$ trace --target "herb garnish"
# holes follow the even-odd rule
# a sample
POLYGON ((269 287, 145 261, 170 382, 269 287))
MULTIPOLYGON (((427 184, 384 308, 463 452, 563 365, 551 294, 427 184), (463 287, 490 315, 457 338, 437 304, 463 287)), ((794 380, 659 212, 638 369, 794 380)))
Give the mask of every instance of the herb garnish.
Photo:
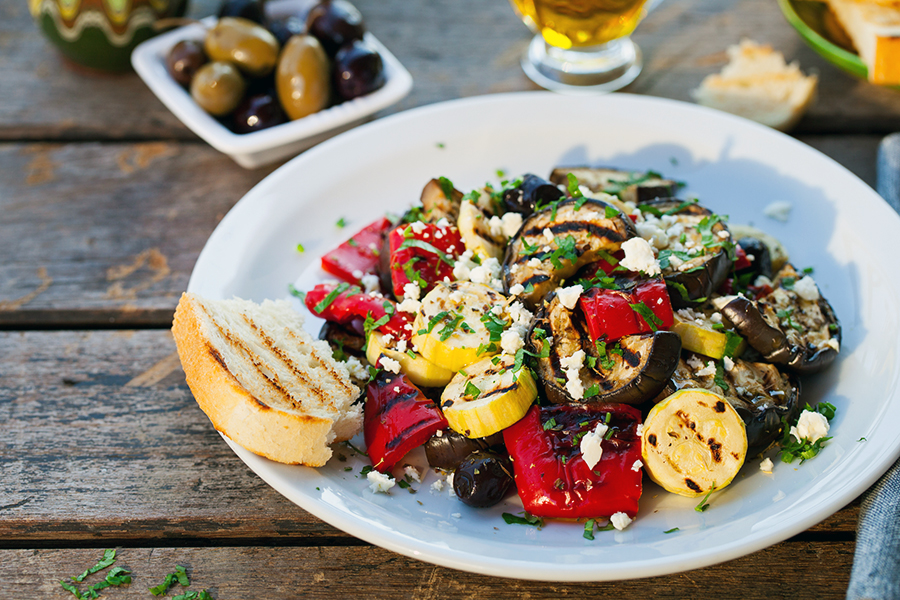
POLYGON ((674 528, 667 530, 662 533, 667 534, 669 534, 674 532, 679 531, 679 529, 678 527, 674 527, 674 528))
POLYGON ((502 517, 507 524, 518 524, 534 526, 539 529, 543 527, 544 523, 543 519, 532 515, 524 511, 523 517, 508 513, 502 513, 502 517))
MULTIPOLYGON (((781 458, 782 462, 790 463, 799 458, 801 464, 807 460, 816 456, 820 451, 823 444, 832 438, 830 436, 820 438, 814 442, 811 442, 805 438, 798 441, 790 432, 790 427, 787 421, 786 416, 782 420, 783 432, 781 458)), ((821 402, 813 409, 807 404, 805 410, 813 410, 823 415, 829 422, 834 418, 836 410, 835 406, 827 402, 821 402)))
MULTIPOLYGON (((321 314, 328 306, 332 304, 341 293, 348 291, 351 287, 347 282, 341 282, 333 290, 326 295, 324 299, 313 307, 314 312, 321 314)), ((355 289, 359 291, 359 288, 355 289)))
POLYGON ((467 381, 464 392, 465 396, 471 396, 473 400, 477 399, 481 395, 482 391, 470 381, 467 381))
POLYGON ((663 323, 661 319, 655 315, 651 309, 642 301, 637 303, 629 304, 633 311, 640 315, 653 332, 656 332, 663 323))
POLYGON ((715 482, 713 482, 712 486, 706 495, 696 507, 695 505, 695 511, 699 512, 703 512, 707 510, 710 506, 707 501, 716 488, 715 486, 715 482))

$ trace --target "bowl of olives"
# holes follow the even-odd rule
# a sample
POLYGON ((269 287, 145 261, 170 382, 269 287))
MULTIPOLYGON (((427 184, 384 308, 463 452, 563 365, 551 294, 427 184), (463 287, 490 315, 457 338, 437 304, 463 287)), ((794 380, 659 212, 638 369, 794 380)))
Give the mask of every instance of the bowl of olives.
POLYGON ((314 3, 285 0, 266 2, 264 11, 252 12, 243 7, 253 0, 232 1, 224 3, 219 17, 212 17, 173 30, 140 44, 132 54, 132 65, 151 90, 185 125, 214 148, 232 157, 241 167, 254 168, 286 158, 371 118, 373 114, 403 99, 413 87, 409 72, 365 27, 361 14, 346 0, 326 0, 314 3), (240 3, 242 11, 227 10, 240 3))

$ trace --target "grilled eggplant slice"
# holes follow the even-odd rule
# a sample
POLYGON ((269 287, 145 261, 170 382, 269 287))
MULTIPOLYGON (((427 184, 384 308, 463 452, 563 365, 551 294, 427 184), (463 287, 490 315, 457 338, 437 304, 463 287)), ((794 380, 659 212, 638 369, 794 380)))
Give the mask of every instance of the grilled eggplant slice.
POLYGON ((333 322, 326 321, 320 330, 319 335, 319 339, 328 341, 334 352, 340 352, 360 358, 365 357, 364 347, 365 345, 365 337, 350 326, 343 326, 333 322))
POLYGON ((780 372, 775 365, 734 359, 731 369, 727 370, 698 355, 686 352, 687 360, 681 359, 671 381, 676 389, 703 388, 725 397, 746 424, 749 454, 755 454, 766 449, 782 432, 782 419, 786 417, 789 423, 800 413, 800 383, 798 377, 780 372), (720 384, 726 385, 728 389, 723 390, 720 384))
POLYGON ((548 399, 555 404, 609 402, 639 404, 656 396, 668 382, 680 359, 681 341, 676 333, 665 331, 625 336, 609 347, 602 356, 588 335, 583 316, 576 310, 565 309, 555 294, 551 294, 536 317, 526 341, 531 352, 538 356, 538 370, 548 399), (563 360, 580 350, 585 353, 586 359, 578 372, 586 397, 574 398, 566 389, 567 375, 561 365, 563 360))
POLYGON ((535 206, 546 206, 563 198, 564 194, 562 190, 552 183, 536 175, 528 173, 524 175, 520 185, 504 190, 503 201, 507 210, 520 213, 525 217, 530 216, 535 210, 535 206))
POLYGON ((813 283, 800 284, 802 278, 791 265, 787 264, 780 270, 773 283, 774 287, 772 292, 755 301, 742 297, 726 297, 719 301, 722 313, 746 339, 749 345, 759 352, 765 361, 782 365, 787 369, 800 374, 810 374, 823 370, 832 364, 838 355, 841 339, 841 329, 840 324, 830 304, 818 291, 813 283), (810 285, 815 287, 816 293, 810 294, 810 285), (798 290, 797 285, 802 285, 806 289, 798 290), (801 297, 802 292, 808 299, 801 297))
POLYGON ((456 223, 458 216, 463 193, 456 189, 445 179, 432 179, 424 187, 420 198, 423 208, 423 216, 425 221, 435 223, 445 217, 450 223, 456 223))
POLYGON ((736 241, 747 256, 751 263, 749 267, 736 271, 736 275, 740 277, 747 277, 752 284, 760 275, 765 277, 771 279, 773 275, 771 256, 768 246, 757 238, 751 237, 743 237, 736 241))
MULTIPOLYGON (((787 251, 781 243, 774 237, 752 226, 739 224, 730 224, 729 228, 734 238, 739 240, 742 246, 745 239, 750 238, 757 240, 765 245, 768 251, 771 263, 771 267, 772 273, 776 273, 788 262, 789 258, 787 251)), ((771 277, 771 274, 766 277, 771 277)))
POLYGON ((527 290, 519 296, 529 308, 533 308, 564 279, 574 274, 580 267, 598 260, 603 252, 614 252, 620 249, 621 243, 637 234, 631 219, 616 210, 614 215, 607 217, 607 208, 613 208, 597 199, 570 199, 532 214, 509 243, 504 260, 504 273, 507 289, 519 283, 527 290), (549 230, 552 239, 546 235, 549 230))
POLYGON ((654 172, 636 172, 605 168, 575 167, 558 167, 550 174, 550 181, 558 185, 566 186, 568 182, 568 174, 572 173, 580 184, 595 192, 602 192, 618 196, 623 201, 636 204, 649 201, 658 198, 669 198, 674 196, 679 185, 675 180, 666 179, 654 172))
POLYGON ((722 220, 710 210, 698 204, 685 202, 672 198, 665 198, 639 204, 646 221, 636 226, 641 235, 657 249, 663 276, 669 289, 672 304, 674 308, 696 307, 702 305, 725 280, 731 271, 732 266, 730 233, 722 220))

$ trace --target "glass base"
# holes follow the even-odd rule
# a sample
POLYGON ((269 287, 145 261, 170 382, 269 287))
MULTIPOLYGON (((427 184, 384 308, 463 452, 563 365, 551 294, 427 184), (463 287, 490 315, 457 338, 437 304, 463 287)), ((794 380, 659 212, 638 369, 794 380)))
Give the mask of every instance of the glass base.
POLYGON ((534 37, 522 59, 522 67, 526 74, 532 81, 548 90, 569 94, 592 94, 612 92, 621 89, 633 81, 642 70, 642 56, 639 47, 628 37, 618 39, 599 46, 566 50, 550 46, 539 33, 534 37))

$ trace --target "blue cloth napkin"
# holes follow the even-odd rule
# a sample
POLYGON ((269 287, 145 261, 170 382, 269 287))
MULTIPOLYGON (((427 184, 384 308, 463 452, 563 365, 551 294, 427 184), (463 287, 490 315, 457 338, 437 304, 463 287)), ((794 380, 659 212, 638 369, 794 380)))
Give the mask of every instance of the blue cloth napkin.
MULTIPOLYGON (((856 548, 850 583, 847 592, 847 600, 900 600, 900 460, 863 496, 857 531, 856 548)), ((900 212, 900 134, 895 133, 886 137, 880 144, 877 167, 878 192, 894 209, 900 212)))

